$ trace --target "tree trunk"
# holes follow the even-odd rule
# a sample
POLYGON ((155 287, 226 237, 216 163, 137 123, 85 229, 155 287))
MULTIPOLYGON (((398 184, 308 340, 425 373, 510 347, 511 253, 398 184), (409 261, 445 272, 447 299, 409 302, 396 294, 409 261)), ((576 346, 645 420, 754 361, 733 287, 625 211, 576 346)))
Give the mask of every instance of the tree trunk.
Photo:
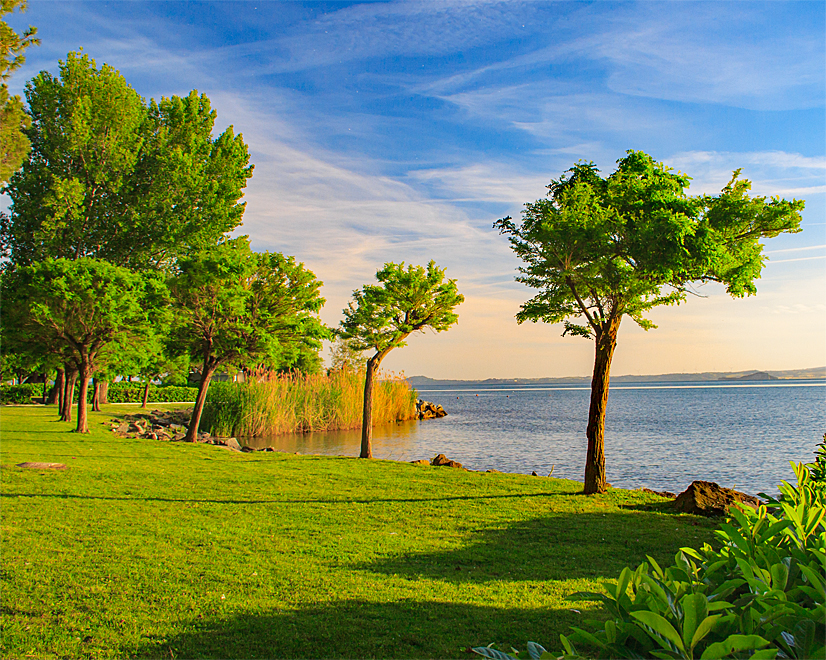
POLYGON ((606 489, 604 442, 604 434, 605 416, 609 391, 610 368, 621 319, 621 317, 608 319, 595 339, 595 361, 592 379, 589 418, 586 434, 588 443, 585 469, 584 486, 584 494, 604 493, 606 489))
POLYGON ((100 382, 100 389, 99 396, 101 405, 109 405, 108 397, 108 393, 109 381, 105 380, 100 382))
POLYGON ((78 413, 77 426, 75 432, 80 433, 88 433, 88 423, 87 418, 88 410, 87 399, 90 374, 90 366, 87 360, 82 359, 79 371, 79 376, 80 386, 78 396, 78 413))
POLYGON ((366 365, 364 394, 363 403, 362 434, 360 458, 372 458, 373 416, 372 417, 374 383, 381 362, 390 349, 386 349, 378 353, 368 360, 366 365))
POLYGON ((141 407, 146 409, 148 401, 150 385, 150 381, 147 379, 146 383, 145 383, 141 407))
POLYGON ((61 415, 61 420, 67 422, 72 422, 72 410, 74 391, 78 376, 78 373, 76 369, 72 368, 68 373, 66 378, 64 380, 64 392, 61 415))
POLYGON ((58 410, 62 409, 62 403, 64 384, 64 369, 57 369, 55 383, 49 395, 47 403, 51 405, 58 404, 58 410))
POLYGON ((217 365, 207 366, 210 362, 209 358, 205 359, 198 394, 184 441, 189 442, 195 442, 197 439, 198 430, 207 392, 208 387, 217 365))
POLYGON ((63 402, 65 391, 65 371, 62 369, 58 369, 55 384, 56 395, 53 394, 53 398, 57 404, 59 413, 62 413, 63 407, 63 402))
POLYGON ((92 409, 95 413, 100 411, 100 384, 99 380, 95 377, 92 399, 92 409))
POLYGON ((44 372, 43 377, 43 390, 42 401, 45 406, 47 401, 48 391, 48 374, 44 372))

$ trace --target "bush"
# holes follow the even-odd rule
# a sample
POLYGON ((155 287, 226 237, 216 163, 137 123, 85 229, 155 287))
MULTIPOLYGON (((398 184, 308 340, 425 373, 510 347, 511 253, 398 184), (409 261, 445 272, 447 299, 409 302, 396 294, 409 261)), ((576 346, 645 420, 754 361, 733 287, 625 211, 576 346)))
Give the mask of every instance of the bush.
MULTIPOLYGON (((283 433, 361 428, 364 372, 344 369, 332 372, 328 375, 294 373, 277 375, 264 382, 216 383, 210 386, 201 424, 213 434, 224 436, 252 436, 283 433)), ((375 425, 416 418, 416 393, 402 377, 391 376, 376 383, 373 412, 375 425)))
POLYGON ((43 384, 33 383, 11 384, 0 384, 0 404, 31 404, 33 398, 37 398, 38 400, 42 400, 43 390, 43 384))
MULTIPOLYGON (((826 500, 821 482, 812 479, 811 465, 792 463, 797 477, 797 488, 783 481, 780 501, 761 494, 770 504, 754 509, 735 510, 716 533, 723 545, 717 550, 706 544, 699 550, 682 547, 673 564, 663 570, 651 557, 634 571, 624 568, 615 584, 604 583, 606 593, 574 593, 568 599, 600 601, 612 617, 604 623, 585 621, 589 629, 575 627, 570 637, 560 636, 564 652, 557 657, 535 643, 515 657, 577 659, 585 657, 577 650, 575 643, 597 650, 599 657, 622 658, 822 658, 826 652, 826 605, 826 500)), ((513 657, 488 646, 472 649, 483 656, 500 660, 513 657)))
MULTIPOLYGON (((32 403, 32 398, 42 401, 43 385, 39 384, 24 383, 19 385, 12 385, 4 384, 0 385, 0 404, 27 404, 32 403)), ((153 403, 168 402, 194 402, 197 395, 198 388, 169 386, 160 386, 150 385, 149 396, 149 402, 153 403)), ((139 383, 121 381, 110 383, 107 396, 110 403, 141 403, 143 399, 144 385, 139 383)), ((93 394, 91 383, 87 393, 87 401, 91 402, 93 394)), ((79 386, 75 386, 75 402, 79 392, 79 386)))
MULTIPOLYGON (((169 402, 194 402, 197 396, 198 389, 190 387, 168 386, 158 386, 150 384, 148 401, 152 403, 169 402)), ((107 395, 109 403, 141 403, 143 399, 144 383, 127 382, 121 381, 110 383, 107 395)), ((90 402, 93 390, 90 386, 89 397, 90 402)))

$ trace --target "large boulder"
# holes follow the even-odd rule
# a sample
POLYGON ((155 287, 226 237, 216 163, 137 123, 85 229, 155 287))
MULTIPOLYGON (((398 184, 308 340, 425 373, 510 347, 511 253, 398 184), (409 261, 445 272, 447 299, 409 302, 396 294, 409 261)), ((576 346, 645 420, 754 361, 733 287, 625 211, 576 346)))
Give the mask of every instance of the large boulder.
POLYGON ((685 491, 677 496, 673 503, 674 508, 681 512, 707 516, 720 516, 728 514, 731 506, 736 505, 740 507, 746 506, 756 509, 760 504, 760 500, 753 496, 721 486, 714 482, 700 481, 694 481, 685 491))
POLYGON ((448 415, 441 405, 422 400, 418 400, 416 404, 417 418, 421 420, 424 419, 440 418, 448 415))

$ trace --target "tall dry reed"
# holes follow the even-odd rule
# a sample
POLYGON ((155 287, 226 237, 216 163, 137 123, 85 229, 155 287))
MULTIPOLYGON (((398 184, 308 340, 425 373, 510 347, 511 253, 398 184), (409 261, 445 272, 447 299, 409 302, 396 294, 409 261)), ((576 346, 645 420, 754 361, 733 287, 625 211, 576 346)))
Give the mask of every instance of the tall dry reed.
MULTIPOLYGON (((360 428, 365 375, 363 371, 344 369, 330 373, 309 375, 297 373, 274 375, 264 380, 252 380, 241 383, 215 383, 210 387, 201 427, 216 435, 254 436, 284 433, 360 428)), ((402 375, 387 373, 381 375, 374 390, 373 418, 375 425, 416 418, 416 393, 402 375)))

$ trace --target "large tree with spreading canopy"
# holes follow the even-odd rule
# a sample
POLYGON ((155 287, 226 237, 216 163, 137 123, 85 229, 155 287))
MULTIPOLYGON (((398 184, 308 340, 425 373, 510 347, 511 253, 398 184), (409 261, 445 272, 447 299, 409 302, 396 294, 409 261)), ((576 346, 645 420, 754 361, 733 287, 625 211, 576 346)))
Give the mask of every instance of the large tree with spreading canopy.
POLYGON ((656 306, 683 302, 692 283, 719 282, 732 297, 753 296, 764 262, 762 239, 799 230, 803 201, 749 196, 750 185, 737 171, 719 195, 687 195, 690 178, 659 163, 645 153, 629 151, 612 175, 603 178, 593 163, 579 163, 549 185, 548 197, 526 205, 519 225, 508 216, 493 225, 508 237, 512 248, 524 263, 516 280, 540 291, 522 306, 516 321, 564 323, 564 333, 594 339, 595 351, 588 424, 584 493, 603 493, 606 488, 604 429, 611 363, 622 318, 628 316, 645 330, 656 327, 644 315, 656 306))

